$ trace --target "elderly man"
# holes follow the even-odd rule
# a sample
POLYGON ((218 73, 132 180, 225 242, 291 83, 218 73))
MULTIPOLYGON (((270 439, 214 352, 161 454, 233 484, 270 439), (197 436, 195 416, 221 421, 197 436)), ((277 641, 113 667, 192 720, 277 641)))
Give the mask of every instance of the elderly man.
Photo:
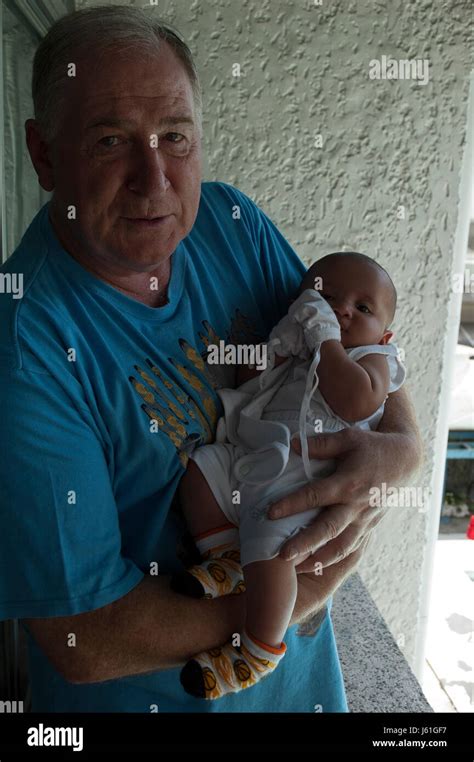
POLYGON ((370 485, 404 480, 419 462, 418 433, 406 392, 391 394, 378 432, 345 431, 310 442, 311 456, 340 460, 335 474, 288 497, 280 507, 284 515, 318 505, 328 506, 321 517, 298 537, 299 553, 322 548, 300 566, 298 598, 287 639, 288 655, 277 671, 250 690, 207 703, 185 693, 179 682, 180 667, 194 654, 219 645, 243 628, 246 594, 203 600, 189 599, 170 590, 169 578, 186 559, 183 521, 174 497, 193 445, 212 441, 221 408, 216 389, 232 382, 226 374, 212 375, 205 361, 207 344, 222 339, 243 343, 263 341, 284 312, 306 268, 269 219, 247 196, 225 183, 201 183, 200 86, 188 47, 170 30, 136 9, 109 7, 77 12, 61 19, 42 42, 34 59, 33 90, 36 119, 26 121, 27 145, 42 188, 54 193, 32 222, 3 271, 24 274, 24 299, 1 298, 1 392, 3 404, 3 445, 0 462, 3 493, 0 533, 0 618, 20 618, 28 637, 33 703, 35 711, 260 711, 331 712, 347 710, 328 607, 332 593, 355 567, 380 513, 367 505, 370 485), (324 573, 315 577, 314 562, 322 562, 324 573))

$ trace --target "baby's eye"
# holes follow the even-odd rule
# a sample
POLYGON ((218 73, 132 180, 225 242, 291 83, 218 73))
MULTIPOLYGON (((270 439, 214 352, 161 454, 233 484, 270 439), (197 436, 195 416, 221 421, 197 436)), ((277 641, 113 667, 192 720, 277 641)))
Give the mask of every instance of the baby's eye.
POLYGON ((358 308, 366 314, 370 314, 370 310, 367 306, 362 304, 363 305, 358 305, 358 308))

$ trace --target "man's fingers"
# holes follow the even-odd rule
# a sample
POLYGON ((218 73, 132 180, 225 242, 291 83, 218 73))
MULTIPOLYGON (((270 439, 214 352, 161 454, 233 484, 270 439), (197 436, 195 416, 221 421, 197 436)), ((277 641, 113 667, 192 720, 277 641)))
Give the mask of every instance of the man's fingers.
POLYGON ((312 482, 305 485, 299 489, 274 503, 268 511, 266 516, 270 519, 278 519, 321 506, 321 495, 319 491, 319 484, 316 490, 317 482, 312 482))
POLYGON ((328 543, 315 552, 308 561, 312 560, 313 566, 318 569, 338 563, 346 558, 358 549, 365 537, 365 533, 362 534, 359 528, 350 525, 334 540, 328 543))
POLYGON ((340 504, 338 505, 333 505, 319 516, 315 520, 310 526, 300 531, 296 536, 291 538, 283 547, 280 552, 280 557, 287 561, 309 552, 315 552, 318 548, 337 537, 341 534, 354 518, 354 509, 350 506, 346 504, 340 504))
POLYGON ((266 515, 270 519, 278 519, 311 509, 335 505, 349 500, 354 486, 338 472, 327 477, 316 480, 307 484, 273 504, 266 515))
MULTIPOLYGON (((310 458, 334 458, 341 455, 354 446, 353 435, 350 428, 347 428, 335 433, 322 433, 312 437, 308 437, 308 452, 310 458)), ((291 443, 296 452, 301 453, 301 443, 300 439, 295 437, 291 443)))
MULTIPOLYGON (((347 468, 339 467, 334 473, 327 477, 313 481, 291 494, 275 502, 266 514, 269 519, 278 519, 298 513, 313 508, 331 506, 338 503, 350 503, 364 488, 364 475, 359 467, 350 464, 347 468)), ((355 451, 358 441, 358 434, 352 427, 333 434, 321 434, 316 437, 308 438, 308 448, 310 458, 339 458, 344 461, 343 455, 355 451)), ((301 444, 299 439, 292 439, 292 445, 297 452, 301 452, 301 444)))
POLYGON ((319 571, 321 567, 319 564, 325 567, 339 562, 360 548, 363 542, 368 545, 374 533, 373 531, 379 523, 383 514, 377 509, 366 512, 367 518, 363 526, 358 521, 358 529, 352 524, 348 524, 346 528, 333 540, 322 546, 317 550, 312 552, 308 559, 297 564, 296 569, 297 573, 314 573, 316 564, 319 571))
POLYGON ((369 537, 365 536, 357 548, 343 559, 339 563, 324 567, 321 574, 321 566, 316 569, 311 567, 305 569, 310 562, 311 558, 296 567, 297 574, 301 573, 305 570, 305 574, 324 585, 331 585, 331 579, 339 580, 337 586, 352 573, 360 562, 366 550, 369 537))

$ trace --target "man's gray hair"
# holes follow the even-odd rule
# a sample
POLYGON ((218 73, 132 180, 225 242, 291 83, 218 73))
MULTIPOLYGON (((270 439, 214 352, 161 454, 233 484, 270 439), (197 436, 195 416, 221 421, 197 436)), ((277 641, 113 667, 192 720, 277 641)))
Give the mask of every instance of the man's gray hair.
POLYGON ((48 143, 55 139, 61 125, 61 116, 67 96, 68 65, 77 61, 78 57, 86 53, 92 54, 95 64, 100 56, 111 48, 120 47, 121 51, 129 50, 133 53, 158 53, 162 39, 169 44, 184 66, 193 90, 195 115, 199 133, 202 133, 202 93, 198 73, 190 50, 177 29, 157 18, 152 12, 128 6, 107 6, 103 5, 72 12, 62 17, 53 25, 41 42, 35 54, 33 65, 32 90, 35 117, 43 137, 48 143))

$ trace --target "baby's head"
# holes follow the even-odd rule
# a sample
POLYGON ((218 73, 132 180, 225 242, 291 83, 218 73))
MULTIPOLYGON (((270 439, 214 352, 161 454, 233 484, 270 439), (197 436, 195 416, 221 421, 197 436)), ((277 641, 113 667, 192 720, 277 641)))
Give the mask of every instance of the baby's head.
POLYGON ((368 256, 355 252, 337 252, 323 257, 311 266, 302 281, 299 293, 309 288, 319 291, 328 302, 337 316, 341 329, 341 342, 345 348, 374 344, 387 344, 393 335, 388 329, 394 317, 397 299, 396 289, 389 275, 381 266, 368 256))

